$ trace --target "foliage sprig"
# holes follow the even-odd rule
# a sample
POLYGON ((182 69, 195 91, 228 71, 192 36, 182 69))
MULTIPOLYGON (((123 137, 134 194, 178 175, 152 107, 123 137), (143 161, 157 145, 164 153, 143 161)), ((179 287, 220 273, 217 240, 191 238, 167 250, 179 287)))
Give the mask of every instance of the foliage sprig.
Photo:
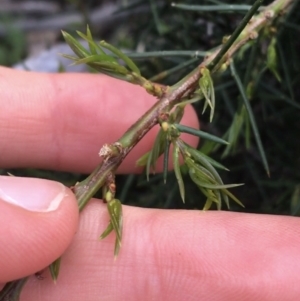
MULTIPOLYGON (((272 22, 286 12, 293 0, 276 0, 271 4, 263 9, 258 15, 254 16, 262 1, 257 0, 248 12, 244 20, 230 37, 225 39, 224 43, 210 52, 199 66, 177 83, 169 87, 164 87, 144 78, 133 60, 113 46, 103 41, 99 43, 95 42, 88 27, 85 34, 78 31, 78 35, 88 43, 88 50, 68 33, 63 32, 64 38, 77 56, 66 56, 78 64, 85 64, 104 74, 142 86, 149 93, 157 97, 158 101, 117 141, 111 145, 104 145, 100 151, 101 162, 87 179, 77 184, 74 188, 80 211, 84 208, 89 201, 99 189, 103 189, 103 198, 107 205, 110 221, 107 227, 100 237, 104 238, 110 233, 114 231, 116 235, 115 247, 114 251, 116 257, 120 249, 122 237, 122 209, 121 202, 115 198, 115 185, 114 176, 119 166, 128 154, 150 129, 159 124, 161 128, 157 136, 152 150, 138 161, 138 164, 146 166, 148 178, 151 170, 155 170, 156 161, 160 155, 164 155, 164 178, 166 182, 171 146, 173 164, 182 200, 185 201, 185 188, 182 175, 180 156, 188 169, 189 176, 206 197, 205 210, 210 208, 214 202, 219 210, 223 200, 229 208, 229 197, 242 206, 241 202, 227 189, 234 187, 240 184, 224 184, 215 168, 225 169, 225 167, 200 151, 191 147, 180 138, 180 134, 184 132, 217 142, 226 143, 224 139, 181 125, 180 121, 186 104, 204 100, 203 109, 210 108, 210 119, 213 118, 216 103, 214 93, 213 77, 215 73, 225 71, 236 53, 251 44, 253 40, 257 39, 261 30, 271 26, 272 22)), ((24 278, 20 280, 8 283, 0 293, 0 300, 18 300, 20 291, 28 278, 24 278)), ((272 39, 268 51, 268 59, 267 66, 278 78, 276 66, 276 41, 272 39)), ((59 259, 49 267, 53 278, 57 280, 59 269, 59 259)))
MULTIPOLYGON (((173 162, 177 179, 180 187, 181 195, 184 201, 184 191, 178 166, 179 149, 185 160, 185 162, 191 171, 190 175, 193 180, 200 188, 203 193, 207 196, 208 200, 206 207, 210 207, 209 202, 213 201, 217 203, 219 209, 221 206, 221 194, 228 207, 228 196, 239 202, 227 189, 218 177, 193 160, 188 158, 184 149, 184 144, 179 142, 179 135, 178 125, 174 127, 168 119, 172 114, 174 107, 181 109, 180 117, 184 108, 179 106, 179 104, 197 95, 199 100, 204 99, 204 109, 208 106, 212 109, 210 117, 212 120, 215 103, 213 85, 211 74, 225 70, 224 65, 229 65, 233 55, 245 45, 258 37, 257 33, 260 29, 269 24, 277 17, 276 13, 283 11, 289 6, 290 1, 277 0, 263 10, 260 14, 253 18, 262 1, 257 0, 233 34, 225 43, 208 55, 198 67, 177 83, 170 87, 163 87, 159 86, 160 93, 155 94, 159 97, 158 102, 145 114, 113 145, 104 147, 112 150, 117 148, 117 154, 111 155, 109 151, 107 155, 103 155, 103 161, 87 179, 76 185, 75 192, 78 199, 80 209, 82 209, 98 189, 104 185, 107 178, 113 174, 130 151, 154 125, 159 123, 162 128, 159 132, 155 141, 153 148, 147 156, 146 171, 148 178, 151 168, 155 168, 155 164, 159 156, 165 153, 168 144, 173 144, 173 162), (170 126, 166 126, 169 122, 170 126), (206 176, 206 183, 204 179, 206 176)), ((113 53, 125 61, 124 54, 113 53)), ((127 71, 127 75, 135 74, 130 67, 127 71)), ((143 85, 143 80, 137 82, 132 81, 130 82, 143 85)), ((128 77, 124 80, 130 81, 132 78, 128 77)), ((116 71, 115 78, 119 75, 116 71)), ((148 82, 150 86, 155 84, 148 82)), ((100 155, 106 153, 100 151, 100 155)), ((166 158, 165 164, 169 162, 166 158)), ((137 164, 141 164, 141 159, 137 164)))

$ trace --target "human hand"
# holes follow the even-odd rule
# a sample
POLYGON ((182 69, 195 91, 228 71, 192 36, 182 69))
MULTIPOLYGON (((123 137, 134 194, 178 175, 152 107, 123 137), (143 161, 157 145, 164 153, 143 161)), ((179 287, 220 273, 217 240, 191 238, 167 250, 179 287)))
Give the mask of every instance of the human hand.
MULTIPOLYGON (((37 179, 4 178, 0 177, 0 190, 0 203, 0 283, 40 271, 64 252, 58 283, 54 285, 49 274, 45 272, 43 281, 32 277, 22 292, 21 300, 86 300, 173 300, 297 300, 300 292, 299 283, 299 250, 300 246, 298 218, 235 213, 144 209, 124 206, 124 228, 123 243, 118 259, 114 261, 113 256, 114 238, 112 234, 100 243, 97 239, 107 225, 109 219, 105 205, 93 199, 82 213, 78 227, 78 211, 75 198, 71 191, 54 182, 37 179), (18 201, 20 206, 10 205, 8 196, 18 201), (52 203, 52 211, 44 212, 56 195, 56 202, 52 203)), ((19 72, 0 68, 0 115, 1 167, 32 167, 90 173, 99 161, 98 152, 103 143, 114 142, 155 100, 138 87, 97 75, 61 74, 54 75, 19 72)), ((135 161, 151 147, 155 134, 154 129, 132 152, 120 167, 120 172, 134 172, 135 161)), ((183 123, 196 128, 198 120, 190 107, 186 112, 183 123)), ((187 142, 196 145, 195 138, 186 135, 187 142)))

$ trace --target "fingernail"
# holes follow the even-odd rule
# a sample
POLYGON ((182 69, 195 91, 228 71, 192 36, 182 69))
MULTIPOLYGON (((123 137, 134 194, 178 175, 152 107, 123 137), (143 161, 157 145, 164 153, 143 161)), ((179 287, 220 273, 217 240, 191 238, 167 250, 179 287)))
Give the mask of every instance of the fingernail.
POLYGON ((66 190, 65 186, 60 183, 48 180, 41 179, 35 178, 25 178, 10 176, 0 176, 0 200, 7 202, 31 211, 42 212, 47 212, 56 210, 66 195, 66 190))

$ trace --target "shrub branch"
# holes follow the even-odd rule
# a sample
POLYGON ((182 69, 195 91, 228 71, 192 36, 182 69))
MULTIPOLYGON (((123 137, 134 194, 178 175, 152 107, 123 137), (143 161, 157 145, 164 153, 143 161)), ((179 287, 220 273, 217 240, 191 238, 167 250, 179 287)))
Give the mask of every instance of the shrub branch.
POLYGON ((200 65, 189 74, 173 86, 167 88, 158 101, 132 126, 128 129, 125 133, 117 142, 110 146, 106 145, 104 147, 111 149, 111 153, 101 154, 103 160, 87 179, 77 184, 74 189, 78 202, 80 210, 82 210, 95 193, 104 185, 108 176, 115 173, 117 169, 124 159, 132 149, 144 136, 150 129, 158 123, 160 115, 164 112, 168 112, 185 97, 191 96, 197 88, 199 80, 202 76, 201 69, 206 68, 210 68, 212 72, 223 71, 229 64, 230 60, 238 50, 248 42, 257 38, 258 32, 268 24, 270 24, 280 15, 286 12, 287 8, 292 4, 293 0, 277 0, 265 8, 261 13, 254 17, 253 16, 261 4, 262 0, 257 0, 240 25, 235 32, 236 34, 231 36, 224 45, 219 46, 216 50, 206 57, 200 65), (117 152, 112 151, 117 149, 117 152))

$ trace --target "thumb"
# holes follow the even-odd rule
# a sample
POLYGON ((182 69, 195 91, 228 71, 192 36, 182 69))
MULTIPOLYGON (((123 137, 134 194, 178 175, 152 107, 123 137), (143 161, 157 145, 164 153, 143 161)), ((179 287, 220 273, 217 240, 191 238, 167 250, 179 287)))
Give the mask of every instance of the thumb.
POLYGON ((47 180, 32 178, 23 178, 7 176, 1 176, 0 181, 0 283, 23 277, 27 275, 32 274, 44 268, 60 256, 66 249, 70 243, 77 227, 78 221, 78 209, 75 196, 68 188, 57 182, 47 180))

